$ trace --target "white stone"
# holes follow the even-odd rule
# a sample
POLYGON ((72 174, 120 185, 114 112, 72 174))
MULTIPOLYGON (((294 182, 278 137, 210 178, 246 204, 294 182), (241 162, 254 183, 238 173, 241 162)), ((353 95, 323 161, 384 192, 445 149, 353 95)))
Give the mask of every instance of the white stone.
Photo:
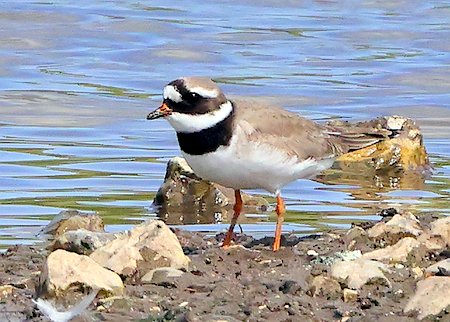
POLYGON ((308 250, 307 253, 308 256, 317 257, 319 255, 316 251, 311 249, 312 250, 308 250))
POLYGON ((450 258, 448 258, 432 265, 425 269, 426 276, 427 275, 434 275, 439 272, 439 267, 440 267, 447 271, 450 271, 450 258))
POLYGON ((184 254, 180 244, 176 236, 164 222, 156 220, 141 224, 135 227, 127 233, 120 235, 114 240, 99 248, 90 255, 91 258, 101 265, 123 275, 132 275, 138 268, 139 261, 150 261, 154 263, 153 268, 160 267, 171 267, 181 269, 187 269, 190 260, 184 254), (143 255, 146 253, 154 253, 150 259, 143 255))
POLYGON ((371 238, 378 239, 376 238, 390 239, 394 242, 396 242, 401 238, 408 236, 412 236, 416 237, 420 235, 423 231, 420 226, 420 222, 415 216, 410 213, 406 213, 402 214, 397 214, 391 219, 387 222, 380 222, 376 224, 368 230, 368 236, 371 238))
POLYGON ((431 234, 435 236, 440 236, 445 242, 447 246, 450 246, 450 216, 446 216, 448 217, 441 218, 431 223, 431 234))
POLYGON ((43 270, 40 277, 40 293, 51 294, 57 295, 67 290, 72 286, 84 285, 95 290, 102 290, 115 295, 122 295, 124 288, 121 278, 116 273, 104 268, 87 256, 74 253, 63 250, 56 250, 47 257, 43 270))
POLYGON ((449 306, 450 306, 450 277, 433 276, 417 282, 416 292, 409 300, 404 310, 405 313, 417 311, 419 320, 431 315, 437 315, 449 306))
POLYGON ((373 283, 377 281, 389 287, 392 285, 382 272, 388 272, 389 268, 385 264, 375 261, 361 258, 351 261, 342 261, 334 263, 331 267, 331 276, 340 281, 347 284, 348 288, 357 289, 368 283, 373 283))
POLYGON ((368 259, 377 260, 390 263, 404 263, 408 262, 409 256, 422 245, 415 239, 411 237, 405 237, 397 242, 395 245, 376 250, 363 254, 362 258, 368 259))

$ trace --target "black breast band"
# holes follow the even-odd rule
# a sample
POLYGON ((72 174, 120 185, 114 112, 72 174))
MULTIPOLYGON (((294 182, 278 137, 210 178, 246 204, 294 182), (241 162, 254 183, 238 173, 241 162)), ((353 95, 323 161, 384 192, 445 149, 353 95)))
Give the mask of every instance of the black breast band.
POLYGON ((234 108, 229 115, 223 120, 211 127, 197 132, 189 133, 177 132, 177 136, 180 147, 182 151, 191 155, 200 155, 212 152, 216 150, 221 146, 225 146, 229 145, 232 136, 232 132, 234 115, 234 108))

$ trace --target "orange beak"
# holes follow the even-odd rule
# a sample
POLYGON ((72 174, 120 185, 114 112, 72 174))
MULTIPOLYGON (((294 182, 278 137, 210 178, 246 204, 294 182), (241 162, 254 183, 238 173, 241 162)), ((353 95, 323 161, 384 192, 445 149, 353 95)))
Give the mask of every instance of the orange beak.
POLYGON ((163 103, 159 108, 152 112, 147 115, 147 120, 151 120, 156 119, 161 117, 165 117, 172 114, 172 109, 167 105, 163 101, 163 103))

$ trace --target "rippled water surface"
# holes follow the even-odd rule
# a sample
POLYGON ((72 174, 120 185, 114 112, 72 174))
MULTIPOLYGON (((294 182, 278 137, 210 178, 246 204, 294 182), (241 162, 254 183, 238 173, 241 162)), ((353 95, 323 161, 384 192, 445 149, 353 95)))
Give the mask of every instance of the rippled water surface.
MULTIPOLYGON (((110 1, 2 2, 0 12, 0 229, 0 248, 16 243, 33 243, 39 240, 34 234, 63 208, 96 211, 102 215, 109 231, 117 231, 158 214, 149 206, 163 179, 166 161, 179 153, 174 133, 164 121, 146 122, 145 115, 160 103, 162 87, 174 78, 186 75, 205 75, 213 77, 231 97, 261 97, 316 120, 339 118, 354 120, 368 119, 383 115, 399 114, 414 118, 421 126, 435 171, 430 178, 410 178, 394 185, 376 185, 373 180, 357 180, 339 176, 324 182, 300 181, 290 184, 284 191, 289 211, 285 231, 304 233, 335 227, 346 227, 353 221, 378 218, 374 215, 378 209, 389 206, 400 206, 415 212, 450 213, 450 1, 229 1, 221 3, 214 1, 153 1, 149 4, 126 0, 110 1)), ((227 217, 193 215, 183 222, 188 229, 210 232, 225 230, 227 217)), ((247 215, 243 220, 244 231, 256 234, 272 233, 274 216, 270 213, 247 215)))

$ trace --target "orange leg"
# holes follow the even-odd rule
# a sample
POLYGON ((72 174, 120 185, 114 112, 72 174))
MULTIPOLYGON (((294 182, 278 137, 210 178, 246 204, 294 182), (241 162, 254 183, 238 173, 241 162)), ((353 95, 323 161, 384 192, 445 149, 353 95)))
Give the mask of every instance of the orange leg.
POLYGON ((278 251, 280 247, 281 238, 282 224, 284 220, 285 206, 284 200, 282 198, 279 194, 276 195, 277 203, 276 207, 277 221, 275 233, 275 237, 273 245, 273 251, 278 251))
POLYGON ((235 204, 233 208, 234 212, 233 218, 232 218, 230 227, 229 228, 226 236, 223 242, 223 243, 222 247, 226 248, 230 246, 231 241, 233 232, 239 216, 241 212, 243 203, 241 197, 240 190, 235 190, 235 204))

